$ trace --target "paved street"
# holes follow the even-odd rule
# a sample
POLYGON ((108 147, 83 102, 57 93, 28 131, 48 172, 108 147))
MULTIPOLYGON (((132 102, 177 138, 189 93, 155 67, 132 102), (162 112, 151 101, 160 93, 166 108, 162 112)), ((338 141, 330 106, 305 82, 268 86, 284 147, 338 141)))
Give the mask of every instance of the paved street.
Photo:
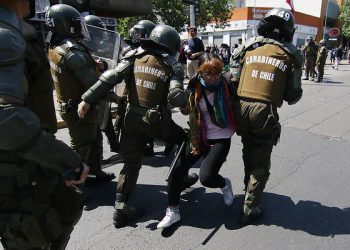
MULTIPOLYGON (((227 209, 224 205, 220 189, 205 189, 199 182, 183 193, 180 208, 182 221, 171 228, 162 231, 156 229, 157 222, 164 216, 167 201, 165 180, 171 160, 160 155, 164 147, 159 143, 156 156, 144 158, 145 165, 141 170, 137 187, 132 203, 137 207, 143 207, 146 211, 146 215, 138 221, 122 229, 115 229, 112 223, 112 217, 115 194, 116 180, 110 184, 88 189, 90 200, 86 205, 83 215, 72 235, 67 250, 106 249, 291 249, 350 249, 350 202, 349 198, 350 180, 350 65, 340 65, 340 71, 335 71, 327 64, 323 84, 310 81, 303 81, 304 96, 298 104, 291 106, 284 104, 279 113, 282 126, 282 134, 279 145, 273 149, 271 175, 262 202, 265 209, 265 216, 255 225, 239 228, 238 218, 243 199, 243 165, 241 157, 241 144, 238 136, 233 137, 231 151, 221 171, 222 175, 231 178, 235 195, 234 204, 227 209)), ((104 154, 107 171, 112 171, 118 175, 122 167, 120 156, 109 152, 109 147, 105 141, 104 154)), ((185 127, 187 118, 174 111, 174 119, 185 127)), ((69 142, 67 129, 62 129, 56 134, 59 139, 69 142)), ((198 166, 190 170, 198 173, 198 166)))

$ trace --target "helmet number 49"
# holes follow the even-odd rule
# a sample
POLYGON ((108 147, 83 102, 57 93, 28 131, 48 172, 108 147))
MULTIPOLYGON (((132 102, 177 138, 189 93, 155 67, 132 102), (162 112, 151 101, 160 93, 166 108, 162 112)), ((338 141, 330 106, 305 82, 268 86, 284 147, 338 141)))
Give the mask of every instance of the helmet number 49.
POLYGON ((290 13, 283 11, 281 11, 276 15, 286 20, 287 22, 290 18, 290 13))

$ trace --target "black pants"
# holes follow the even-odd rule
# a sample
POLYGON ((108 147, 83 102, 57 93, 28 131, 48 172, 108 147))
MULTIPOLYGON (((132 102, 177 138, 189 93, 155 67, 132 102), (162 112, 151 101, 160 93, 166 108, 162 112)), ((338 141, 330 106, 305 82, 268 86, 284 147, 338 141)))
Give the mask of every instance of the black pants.
POLYGON ((231 146, 231 138, 222 139, 208 140, 210 147, 208 151, 203 155, 197 155, 195 156, 191 154, 191 149, 189 144, 187 144, 186 149, 182 154, 171 175, 168 181, 168 198, 169 206, 177 206, 179 203, 181 192, 183 189, 183 185, 182 181, 187 174, 189 169, 203 156, 203 160, 200 167, 200 173, 199 175, 201 184, 206 187, 215 188, 223 188, 225 185, 225 180, 220 174, 219 176, 219 171, 225 161, 231 146))

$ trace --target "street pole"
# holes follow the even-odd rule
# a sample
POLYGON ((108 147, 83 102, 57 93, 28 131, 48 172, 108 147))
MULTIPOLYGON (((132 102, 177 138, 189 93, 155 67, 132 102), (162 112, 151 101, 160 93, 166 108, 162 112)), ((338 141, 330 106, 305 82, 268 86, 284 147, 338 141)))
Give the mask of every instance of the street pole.
POLYGON ((255 31, 256 27, 255 24, 256 26, 255 21, 256 6, 256 0, 254 0, 254 4, 253 15, 253 32, 252 33, 254 37, 255 35, 255 31))
POLYGON ((328 8, 329 0, 327 0, 326 8, 325 19, 323 33, 323 39, 325 39, 325 35, 327 23, 328 13, 328 8))
POLYGON ((194 5, 190 5, 190 26, 195 26, 195 7, 194 5))

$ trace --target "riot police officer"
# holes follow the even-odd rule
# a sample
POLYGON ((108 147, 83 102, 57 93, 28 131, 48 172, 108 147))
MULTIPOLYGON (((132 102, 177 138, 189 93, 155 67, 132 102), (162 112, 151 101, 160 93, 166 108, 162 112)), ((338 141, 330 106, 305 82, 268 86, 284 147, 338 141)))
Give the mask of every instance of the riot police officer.
MULTIPOLYGON (((151 32, 156 25, 152 21, 146 20, 141 20, 132 27, 129 31, 129 35, 128 39, 123 40, 130 46, 128 46, 122 50, 121 55, 123 57, 130 51, 135 49, 140 46, 140 39, 149 38, 151 32)), ((122 126, 123 120, 125 116, 126 108, 126 97, 128 92, 127 87, 125 87, 122 98, 119 99, 118 104, 117 114, 114 125, 115 132, 116 130, 117 138, 119 139, 122 126)), ((153 139, 150 137, 145 150, 145 156, 150 156, 154 155, 154 146, 153 139)))
POLYGON ((309 77, 311 77, 311 80, 315 80, 316 74, 316 73, 315 69, 317 56, 318 48, 317 44, 315 43, 313 38, 310 36, 308 36, 306 40, 306 45, 303 49, 304 54, 305 58, 305 78, 302 79, 305 80, 309 80, 309 77))
POLYGON ((21 19, 35 14, 35 6, 41 6, 48 1, 0 0, 0 99, 0 216, 0 238, 4 249, 64 249, 68 241, 74 226, 81 216, 83 202, 81 192, 73 184, 81 183, 86 179, 89 169, 75 152, 63 143, 55 139, 53 135, 41 129, 40 122, 37 116, 28 109, 26 98, 28 85, 35 77, 32 71, 32 78, 25 74, 25 65, 24 56, 26 48, 26 43, 21 32, 21 19))
POLYGON ((71 140, 71 146, 91 168, 90 173, 96 177, 96 183, 109 181, 115 178, 114 174, 105 172, 101 170, 102 152, 102 135, 99 130, 97 116, 96 108, 90 109, 86 116, 82 120, 78 117, 76 111, 82 94, 97 81, 99 74, 96 68, 95 62, 90 53, 88 48, 80 42, 83 39, 90 39, 86 24, 79 12, 71 6, 63 4, 58 4, 51 7, 46 14, 46 23, 52 35, 49 45, 48 55, 50 63, 52 76, 55 86, 58 105, 60 115, 67 124, 71 140))
POLYGON ((318 51, 317 56, 316 64, 318 72, 317 78, 317 82, 322 82, 323 80, 324 71, 324 67, 326 62, 328 51, 326 47, 326 43, 324 39, 321 39, 319 43, 320 47, 318 51))
POLYGON ((240 59, 241 64, 236 68, 232 68, 233 81, 237 88, 238 100, 235 105, 235 116, 237 124, 237 134, 241 135, 243 157, 245 172, 244 182, 246 189, 243 208, 240 219, 240 225, 246 225, 252 223, 263 214, 260 199, 270 174, 271 154, 273 146, 278 142, 281 128, 277 108, 282 106, 284 100, 290 105, 299 101, 302 95, 301 81, 303 57, 297 48, 291 44, 294 32, 294 16, 289 10, 281 8, 274 8, 268 12, 258 25, 258 36, 246 42, 235 55, 233 59, 240 59))
MULTIPOLYGON (((78 112, 80 116, 84 116, 89 106, 95 102, 111 88, 125 79, 128 90, 128 103, 121 135, 121 148, 125 164, 119 175, 116 198, 115 209, 113 217, 115 227, 119 228, 125 226, 128 221, 140 215, 139 211, 130 206, 129 201, 135 187, 141 166, 144 150, 149 137, 158 138, 166 142, 181 144, 186 136, 186 132, 171 119, 171 111, 167 107, 168 102, 175 107, 181 107, 187 103, 187 96, 183 89, 184 68, 174 57, 180 47, 180 36, 172 27, 165 25, 158 25, 152 31, 149 39, 141 40, 142 48, 128 52, 115 69, 103 73, 98 82, 83 95, 83 102, 79 104, 78 112)), ((188 176, 185 181, 191 185, 198 179, 188 176)))
POLYGON ((32 21, 27 19, 22 22, 21 29, 22 33, 26 40, 27 46, 25 56, 25 73, 28 80, 28 87, 27 104, 30 110, 36 114, 40 120, 43 128, 54 134, 57 132, 57 121, 54 103, 53 92, 53 81, 50 72, 50 68, 44 42, 42 38, 42 34, 38 32, 40 24, 38 21, 32 21))

